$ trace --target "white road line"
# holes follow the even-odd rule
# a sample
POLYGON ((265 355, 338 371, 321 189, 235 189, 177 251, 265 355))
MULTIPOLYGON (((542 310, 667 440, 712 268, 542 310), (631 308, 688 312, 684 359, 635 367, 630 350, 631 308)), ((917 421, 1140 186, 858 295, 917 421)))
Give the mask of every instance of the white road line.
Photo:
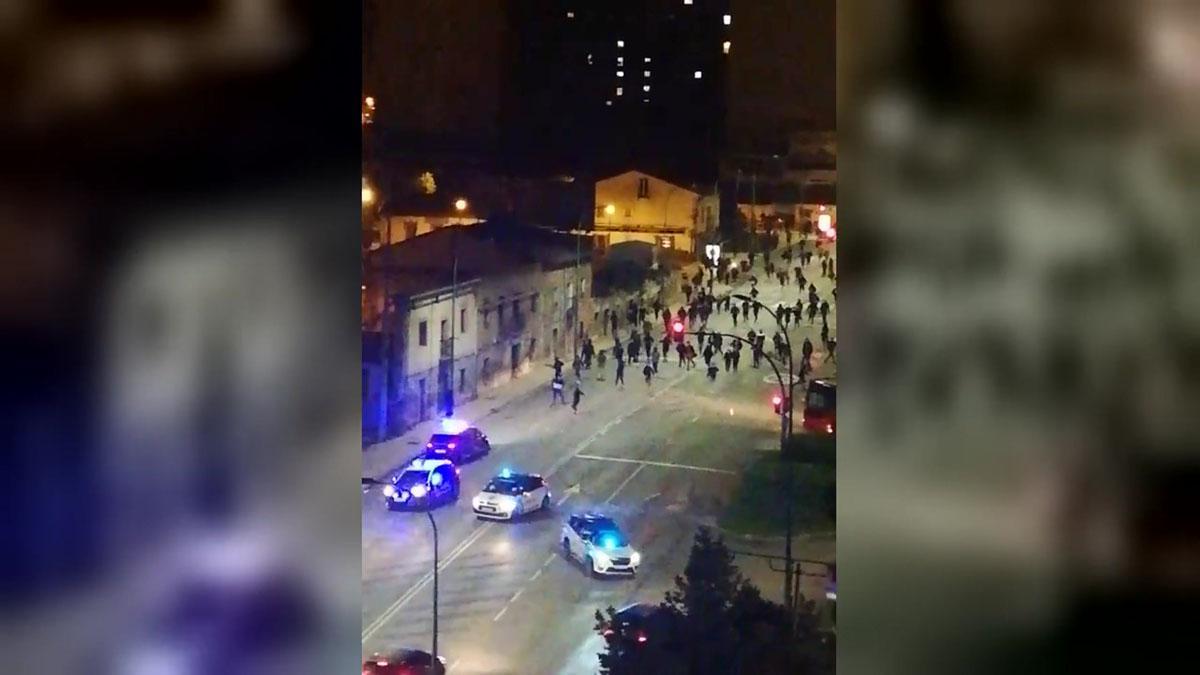
MULTIPOLYGON (((375 633, 422 589, 432 581, 432 571, 427 573, 403 594, 362 632, 362 642, 364 643, 375 633)), ((439 571, 443 570, 456 559, 472 544, 480 538, 494 523, 489 522, 483 524, 464 540, 444 559, 438 565, 439 571)))
POLYGON ((529 582, 534 582, 540 577, 543 572, 544 568, 540 568, 529 578, 529 582))
POLYGON ((608 461, 622 463, 628 463, 698 471, 705 472, 729 475, 738 475, 733 471, 713 468, 665 462, 658 462, 646 460, 641 460, 625 458, 600 456, 581 454, 577 454, 574 458, 601 461, 608 461))
MULTIPOLYGON (((432 572, 429 572, 404 593, 362 632, 363 645, 372 636, 422 589, 432 581, 432 572)), ((462 554, 465 550, 482 536, 495 523, 487 522, 455 548, 449 556, 438 565, 439 571, 444 569, 462 554)), ((570 453, 561 457, 542 475, 546 478, 550 478, 568 462, 601 436, 597 431, 573 448, 570 453)), ((644 408, 643 404, 623 414, 607 423, 604 428, 611 428, 644 408)), ((660 394, 683 381, 686 377, 682 375, 667 383, 649 398, 654 399, 660 394)), ((552 553, 543 567, 548 565, 554 556, 552 553)))
POLYGON ((610 504, 625 486, 646 467, 643 463, 637 467, 625 480, 620 483, 610 496, 606 499, 605 504, 610 504))
POLYGON ((509 605, 505 605, 498 613, 493 619, 493 622, 498 622, 503 616, 507 611, 509 605))
POLYGON ((557 556, 557 553, 551 553, 547 558, 542 565, 542 569, 544 569, 550 565, 557 556))
POLYGON ((562 505, 570 497, 572 493, 564 493, 561 498, 556 501, 555 506, 557 507, 562 505))
POLYGON ((523 593, 525 589, 521 588, 515 593, 513 595, 508 602, 510 604, 516 601, 523 593))
POLYGON ((699 414, 693 416, 689 421, 693 423, 699 420, 700 416, 699 414))

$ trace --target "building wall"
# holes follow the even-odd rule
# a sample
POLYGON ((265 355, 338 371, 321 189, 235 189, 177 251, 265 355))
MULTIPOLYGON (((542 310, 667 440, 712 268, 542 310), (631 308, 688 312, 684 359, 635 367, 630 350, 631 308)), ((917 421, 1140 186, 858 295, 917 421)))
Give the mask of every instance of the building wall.
POLYGON ((673 248, 690 252, 695 252, 695 216, 699 194, 638 171, 630 171, 596 182, 596 211, 594 228, 597 234, 607 235, 609 245, 629 241, 659 242, 658 237, 663 236, 675 237, 673 248), (612 204, 616 208, 612 215, 605 213, 605 206, 612 204), (675 229, 683 232, 663 231, 675 229), (639 193, 641 185, 646 188, 639 193))
POLYGON ((425 234, 450 225, 467 225, 477 223, 479 219, 472 217, 413 215, 391 215, 383 217, 377 226, 379 230, 379 239, 387 244, 399 243, 408 239, 425 234))
POLYGON ((437 414, 443 395, 439 374, 444 348, 440 322, 447 321, 445 338, 449 338, 450 324, 453 304, 455 341, 453 365, 449 368, 452 375, 456 402, 471 400, 477 396, 477 375, 474 368, 478 331, 476 319, 476 289, 473 284, 460 287, 454 297, 447 288, 414 297, 398 314, 396 330, 403 340, 396 340, 393 370, 396 386, 390 411, 392 431, 398 432, 437 414), (426 324, 426 345, 420 345, 421 322, 426 324), (465 315, 466 323, 462 324, 459 319, 465 315))

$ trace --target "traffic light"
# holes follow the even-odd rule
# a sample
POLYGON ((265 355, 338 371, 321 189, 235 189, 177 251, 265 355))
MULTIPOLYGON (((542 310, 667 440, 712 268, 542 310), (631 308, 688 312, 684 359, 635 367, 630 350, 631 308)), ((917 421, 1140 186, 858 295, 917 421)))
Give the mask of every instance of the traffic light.
POLYGON ((772 401, 774 408, 775 414, 782 414, 782 406, 784 399, 781 395, 777 394, 772 397, 772 401))
POLYGON ((672 323, 672 331, 675 341, 682 344, 684 337, 684 331, 685 327, 682 321, 677 320, 672 323))

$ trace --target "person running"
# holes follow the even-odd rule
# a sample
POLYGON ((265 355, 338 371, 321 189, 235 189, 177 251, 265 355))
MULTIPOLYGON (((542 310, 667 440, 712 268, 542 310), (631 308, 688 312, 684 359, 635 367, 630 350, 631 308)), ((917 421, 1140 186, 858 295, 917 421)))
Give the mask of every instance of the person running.
POLYGON ((829 337, 830 333, 828 323, 823 323, 820 335, 820 338, 823 345, 825 345, 827 352, 829 348, 829 337))
POLYGON ((760 307, 759 303, 755 303, 752 308, 753 310, 753 314, 755 323, 757 323, 759 317, 760 307))
POLYGON ((687 370, 690 370, 695 367, 696 350, 690 342, 686 344, 686 346, 687 370))
POLYGON ((733 371, 736 372, 738 371, 738 367, 740 360, 741 346, 741 342, 736 343, 736 348, 732 349, 732 363, 733 371))
POLYGON ((711 343, 706 345, 704 349, 702 354, 706 365, 711 365, 712 361, 712 357, 714 353, 714 349, 711 343))
POLYGON ((613 347, 614 357, 618 363, 624 362, 624 350, 618 338, 613 347))
POLYGON ((734 327, 736 328, 738 325, 739 309, 737 306, 733 306, 730 312, 733 320, 734 327))
POLYGON ((810 303, 808 307, 808 317, 810 325, 815 323, 815 318, 818 312, 818 306, 814 299, 810 303))
POLYGON ((821 264, 821 274, 823 278, 827 277, 828 273, 828 264, 826 260, 822 257, 821 264))
POLYGON ((681 368, 685 366, 685 355, 686 351, 683 343, 677 343, 676 347, 676 351, 678 356, 678 364, 681 368))
POLYGON ((551 407, 557 402, 565 403, 563 388, 564 388, 564 381, 560 374, 556 374, 552 381, 552 398, 551 407))
POLYGON ((819 307, 820 314, 823 322, 826 322, 829 313, 831 308, 827 300, 822 300, 822 301, 819 307))
POLYGON ((577 381, 574 388, 572 404, 571 405, 573 412, 577 414, 578 406, 583 395, 584 395, 580 387, 580 383, 577 381))
POLYGON ((654 373, 658 374, 658 369, 659 363, 661 356, 657 345, 654 345, 651 354, 651 365, 654 373))
POLYGON ((837 341, 835 338, 829 338, 827 345, 827 354, 824 360, 826 362, 831 360, 835 363, 837 363, 836 353, 837 341))
POLYGON ((649 328, 644 330, 643 339, 643 343, 644 353, 648 355, 652 353, 652 348, 654 345, 654 341, 650 334, 649 328))
POLYGON ((614 381, 614 386, 621 386, 623 389, 624 381, 624 372, 625 364, 623 360, 617 360, 616 373, 614 381))
POLYGON ((802 357, 804 362, 811 365, 811 358, 814 351, 814 347, 810 339, 806 337, 802 345, 802 357))
POLYGON ((640 347, 640 341, 635 337, 630 340, 628 347, 629 360, 632 364, 638 362, 638 359, 640 347))
POLYGON ((733 351, 732 349, 723 353, 723 357, 725 369, 726 373, 731 370, 733 357, 733 351))
POLYGON ((717 365, 714 363, 709 363, 707 370, 707 376, 710 381, 715 381, 719 370, 717 365))
POLYGON ((646 363, 643 368, 643 373, 646 385, 649 386, 651 383, 651 379, 654 371, 650 363, 646 363))

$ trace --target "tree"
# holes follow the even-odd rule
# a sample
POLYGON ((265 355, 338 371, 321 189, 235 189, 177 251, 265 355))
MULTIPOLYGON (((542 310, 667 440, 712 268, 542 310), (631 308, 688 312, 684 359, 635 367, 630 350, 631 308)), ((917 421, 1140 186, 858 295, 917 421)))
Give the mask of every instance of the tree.
POLYGON ((631 636, 624 635, 611 607, 607 609, 607 616, 596 611, 596 630, 605 636, 606 651, 599 655, 603 674, 610 675, 649 673, 703 675, 726 675, 742 673, 769 675, 822 674, 833 673, 834 657, 832 637, 820 632, 811 602, 802 606, 794 622, 790 622, 786 608, 762 597, 761 592, 742 576, 734 563, 733 556, 722 540, 706 528, 698 528, 684 574, 676 578, 676 589, 667 593, 662 607, 677 619, 677 639, 651 641, 634 649, 631 636))

